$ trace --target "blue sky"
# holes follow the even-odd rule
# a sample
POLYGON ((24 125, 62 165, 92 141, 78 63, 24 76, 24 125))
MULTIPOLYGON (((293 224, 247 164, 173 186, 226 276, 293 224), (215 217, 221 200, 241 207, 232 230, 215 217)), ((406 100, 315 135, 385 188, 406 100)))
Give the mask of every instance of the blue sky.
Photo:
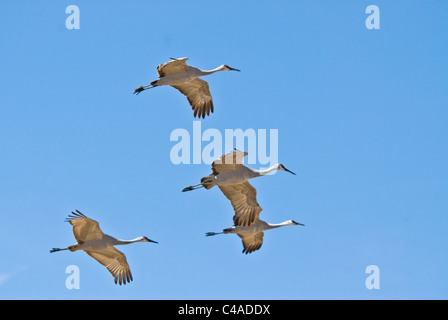
POLYGON ((448 299, 448 267, 446 226, 448 222, 448 80, 447 1, 374 1, 196 1, 192 2, 122 1, 25 1, 0 3, 0 160, 0 299, 448 299), (207 164, 175 165, 170 161, 170 132, 181 127, 192 133, 193 115, 186 98, 172 88, 162 86, 135 96, 134 89, 157 78, 156 66, 172 57, 189 57, 189 64, 208 70, 224 64, 243 70, 207 76, 216 111, 201 122, 202 129, 279 129, 279 161, 298 176, 283 172, 251 181, 258 192, 262 220, 277 222, 293 219, 306 225, 266 231, 262 249, 244 256, 240 240, 235 234, 207 238, 204 233, 232 226, 233 208, 217 188, 186 193, 180 191, 211 172, 207 164), (160 244, 139 243, 117 248, 126 254, 135 280, 127 286, 116 286, 107 270, 83 252, 48 253, 51 248, 75 244, 71 226, 63 220, 75 208, 98 222, 105 233, 125 239, 146 235, 160 244), (367 30, 365 8, 372 3, 380 7, 380 30, 367 30), (80 8, 80 30, 67 30, 65 8, 73 3, 80 8), (365 283, 368 265, 377 265, 380 271, 380 289, 367 290, 365 283), (80 272, 80 289, 68 290, 65 285, 68 265, 78 265, 80 272))

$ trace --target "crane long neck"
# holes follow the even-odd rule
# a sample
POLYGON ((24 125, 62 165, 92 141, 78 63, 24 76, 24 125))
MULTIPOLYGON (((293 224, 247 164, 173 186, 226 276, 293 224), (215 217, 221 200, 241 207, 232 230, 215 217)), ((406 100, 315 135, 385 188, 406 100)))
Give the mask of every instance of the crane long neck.
POLYGON ((143 240, 142 237, 140 237, 133 239, 129 240, 115 239, 116 243, 116 245, 122 245, 129 244, 137 242, 141 242, 143 240))
POLYGON ((222 67, 221 66, 214 69, 210 70, 205 70, 199 69, 202 75, 207 75, 220 71, 222 71, 222 67))
POLYGON ((251 168, 252 173, 254 177, 266 175, 271 173, 272 172, 277 170, 278 169, 278 165, 274 165, 269 168, 264 170, 260 170, 254 169, 251 168))
POLYGON ((291 225, 290 221, 283 221, 285 222, 275 224, 273 223, 267 223, 267 224, 270 230, 271 229, 276 228, 284 226, 291 225))

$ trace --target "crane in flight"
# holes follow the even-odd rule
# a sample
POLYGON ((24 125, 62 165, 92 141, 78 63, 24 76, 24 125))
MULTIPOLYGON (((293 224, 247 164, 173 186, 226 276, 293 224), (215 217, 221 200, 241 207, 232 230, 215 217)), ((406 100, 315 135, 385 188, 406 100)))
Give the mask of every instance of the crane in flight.
POLYGON ((212 174, 201 179, 201 183, 197 185, 187 187, 182 190, 184 192, 194 190, 200 188, 204 188, 208 190, 214 186, 217 185, 222 192, 230 201, 235 211, 234 222, 235 226, 248 226, 256 220, 258 215, 257 211, 259 207, 256 197, 256 189, 247 180, 266 175, 274 171, 285 171, 295 175, 295 173, 287 169, 281 164, 276 164, 265 170, 257 170, 243 165, 242 160, 249 153, 241 151, 235 149, 235 151, 224 155, 219 158, 212 163, 212 174))
POLYGON ((285 226, 299 225, 304 226, 304 224, 297 222, 293 220, 288 220, 284 222, 276 224, 266 222, 259 219, 259 215, 262 209, 258 204, 255 210, 255 218, 253 222, 248 226, 235 225, 229 228, 224 229, 222 232, 207 232, 205 236, 213 236, 219 234, 236 234, 242 239, 243 249, 243 253, 247 254, 260 249, 263 243, 264 232, 263 231, 285 226))
POLYGON ((133 280, 131 272, 125 255, 113 246, 122 245, 138 242, 146 242, 159 243, 144 236, 139 237, 132 240, 121 240, 103 233, 99 227, 98 222, 87 217, 76 209, 76 213, 72 212, 66 220, 73 226, 73 233, 76 240, 77 244, 64 248, 53 248, 49 253, 65 250, 75 251, 79 250, 83 250, 91 257, 107 268, 109 272, 113 275, 115 284, 125 284, 133 280))
POLYGON ((169 85, 181 92, 186 97, 194 111, 194 116, 205 118, 205 115, 209 116, 214 110, 212 98, 207 81, 198 78, 221 71, 241 71, 226 65, 222 65, 212 70, 204 70, 187 65, 185 61, 189 59, 185 57, 183 58, 169 58, 172 60, 157 66, 157 72, 160 78, 151 82, 149 85, 141 86, 134 90, 134 94, 138 94, 145 90, 159 86, 165 85, 169 85))

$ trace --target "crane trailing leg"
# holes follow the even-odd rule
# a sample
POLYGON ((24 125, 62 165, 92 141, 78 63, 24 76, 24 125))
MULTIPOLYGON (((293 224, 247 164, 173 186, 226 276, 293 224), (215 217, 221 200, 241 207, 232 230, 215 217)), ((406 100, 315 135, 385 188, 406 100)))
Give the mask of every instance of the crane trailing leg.
POLYGON ((74 251, 75 250, 71 250, 70 247, 66 247, 68 248, 53 248, 50 250, 50 254, 51 253, 59 251, 66 250, 74 251))
POLYGON ((224 233, 222 232, 208 232, 207 231, 206 236, 212 236, 224 233))
POLYGON ((208 190, 214 186, 215 185, 213 182, 213 178, 209 176, 210 177, 205 177, 201 179, 201 183, 196 185, 187 187, 182 190, 182 192, 190 191, 201 188, 204 188, 208 190))
POLYGON ((202 184, 202 183, 197 185, 191 186, 189 186, 183 189, 182 192, 190 191, 204 187, 202 184))
POLYGON ((157 86, 157 81, 159 80, 156 80, 150 83, 150 84, 145 86, 141 86, 136 89, 135 88, 134 94, 138 94, 137 95, 141 92, 145 90, 153 88, 157 86))

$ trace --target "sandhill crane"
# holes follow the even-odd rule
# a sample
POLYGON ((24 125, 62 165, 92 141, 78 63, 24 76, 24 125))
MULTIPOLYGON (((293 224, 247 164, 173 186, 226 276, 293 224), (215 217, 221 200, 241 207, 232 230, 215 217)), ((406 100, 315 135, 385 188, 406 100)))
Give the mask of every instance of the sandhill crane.
POLYGON ((133 280, 131 272, 125 256, 122 252, 118 251, 114 246, 128 244, 136 242, 146 242, 159 243, 144 236, 139 237, 132 240, 123 240, 117 239, 102 232, 97 221, 90 219, 76 209, 76 213, 72 212, 66 220, 73 226, 73 231, 77 244, 64 248, 54 248, 49 252, 51 253, 63 250, 70 250, 71 252, 79 250, 84 250, 90 256, 106 267, 113 276, 115 284, 125 284, 133 280))
POLYGON ((219 158, 212 163, 212 174, 201 179, 201 183, 197 185, 187 187, 182 190, 184 192, 194 190, 200 188, 204 188, 208 190, 216 185, 230 201, 235 211, 234 220, 234 225, 239 226, 247 226, 256 220, 257 212, 259 207, 256 198, 256 189, 247 180, 265 175, 275 171, 286 171, 295 175, 296 174, 287 169, 281 164, 276 164, 265 170, 257 170, 243 165, 242 160, 249 153, 240 151, 235 149, 235 151, 224 155, 219 158))
POLYGON ((262 246, 264 233, 263 231, 289 225, 299 225, 304 226, 304 224, 299 223, 292 220, 288 220, 284 222, 277 224, 268 223, 259 219, 259 215, 262 210, 260 206, 257 206, 256 210, 255 221, 248 226, 234 226, 225 229, 221 232, 207 232, 205 236, 211 236, 219 234, 224 234, 233 233, 238 235, 242 239, 243 249, 243 253, 247 254, 257 250, 262 246))
POLYGON ((226 65, 222 65, 212 70, 203 70, 187 65, 185 61, 189 58, 169 58, 172 60, 164 63, 157 66, 157 71, 159 76, 158 80, 152 81, 149 85, 141 86, 134 91, 134 94, 138 94, 143 91, 158 86, 165 85, 169 85, 178 90, 186 96, 194 112, 194 117, 198 116, 204 118, 214 111, 212 97, 209 90, 209 86, 207 82, 198 78, 199 77, 208 75, 220 71, 241 71, 226 65))

